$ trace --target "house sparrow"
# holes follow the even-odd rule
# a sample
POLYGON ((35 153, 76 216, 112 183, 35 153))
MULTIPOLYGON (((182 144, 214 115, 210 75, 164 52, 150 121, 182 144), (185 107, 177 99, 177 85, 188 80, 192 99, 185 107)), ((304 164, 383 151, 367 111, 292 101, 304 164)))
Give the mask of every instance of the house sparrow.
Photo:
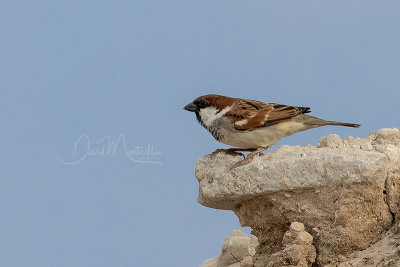
POLYGON ((185 110, 195 113, 199 123, 211 133, 216 140, 224 144, 235 147, 233 148, 216 150, 213 154, 223 152, 230 154, 243 156, 244 159, 236 163, 232 168, 249 163, 256 154, 260 153, 275 144, 284 137, 289 136, 295 133, 327 125, 334 125, 352 127, 359 127, 359 124, 348 123, 332 121, 328 121, 304 114, 311 112, 309 107, 300 107, 270 103, 266 103, 258 101, 245 99, 235 98, 220 95, 210 94, 199 97, 184 107, 185 110), (247 151, 251 152, 246 157, 238 151, 247 151))

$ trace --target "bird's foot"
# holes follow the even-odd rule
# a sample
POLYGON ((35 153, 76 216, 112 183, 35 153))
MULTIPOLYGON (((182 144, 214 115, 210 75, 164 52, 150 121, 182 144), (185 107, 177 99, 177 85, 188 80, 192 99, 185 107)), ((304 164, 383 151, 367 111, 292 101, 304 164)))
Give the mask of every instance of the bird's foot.
POLYGON ((248 156, 243 159, 237 162, 230 168, 231 170, 240 166, 246 165, 250 163, 253 159, 255 157, 250 157, 248 156))
POLYGON ((248 154, 244 159, 237 162, 231 167, 231 170, 240 166, 246 165, 250 163, 258 153, 259 156, 263 155, 262 151, 266 150, 269 147, 259 147, 259 148, 248 154))
POLYGON ((230 149, 218 149, 211 153, 211 155, 212 157, 219 153, 223 152, 227 154, 235 156, 240 156, 238 157, 242 156, 244 160, 245 159, 245 155, 243 153, 239 152, 233 148, 228 148, 230 149))

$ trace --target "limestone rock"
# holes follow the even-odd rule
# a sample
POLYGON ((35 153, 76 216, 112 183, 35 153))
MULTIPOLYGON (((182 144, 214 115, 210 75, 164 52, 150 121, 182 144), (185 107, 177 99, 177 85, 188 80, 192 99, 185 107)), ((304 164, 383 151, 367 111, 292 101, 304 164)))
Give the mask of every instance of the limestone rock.
POLYGON ((309 233, 304 231, 304 225, 301 223, 293 222, 290 227, 290 228, 284 235, 282 244, 283 246, 282 250, 271 255, 262 255, 255 259, 255 266, 279 267, 283 266, 300 267, 308 267, 312 265, 315 261, 316 257, 316 250, 313 244, 313 237, 309 233))
POLYGON ((342 256, 338 257, 337 261, 325 266, 327 267, 377 267, 375 266, 384 267, 395 267, 400 266, 400 242, 399 244, 400 237, 398 225, 394 225, 379 241, 373 244, 366 249, 361 251, 357 251, 351 254, 346 257, 342 256))
POLYGON ((200 267, 252 267, 253 263, 253 257, 255 254, 255 247, 258 245, 257 238, 253 236, 249 238, 246 234, 242 233, 240 230, 234 230, 229 236, 225 238, 222 247, 222 252, 218 257, 211 259, 206 260, 200 267))
MULTIPOLYGON (((250 164, 229 170, 240 158, 220 153, 214 156, 207 155, 199 160, 196 167, 196 176, 199 182, 199 203, 208 207, 233 210, 238 217, 242 226, 250 226, 259 242, 256 257, 262 259, 281 252, 286 231, 304 232, 297 224, 290 230, 290 222, 302 222, 307 232, 311 234, 318 252, 317 263, 321 265, 336 261, 338 257, 345 257, 358 250, 363 250, 378 240, 392 225, 395 219, 400 217, 400 129, 382 129, 370 133, 369 138, 356 138, 340 139, 336 134, 322 138, 317 147, 283 146, 254 159, 250 164)), ((308 236, 304 234, 301 238, 309 240, 308 236)))

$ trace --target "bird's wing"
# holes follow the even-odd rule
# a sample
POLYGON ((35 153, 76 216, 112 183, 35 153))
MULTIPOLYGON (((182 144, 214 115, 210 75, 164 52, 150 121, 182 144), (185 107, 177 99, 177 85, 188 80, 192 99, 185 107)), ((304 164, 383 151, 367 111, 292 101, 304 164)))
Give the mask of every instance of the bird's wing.
POLYGON ((262 127, 270 126, 290 119, 297 115, 310 112, 310 108, 306 107, 300 107, 270 103, 265 103, 257 101, 251 100, 238 99, 238 100, 234 102, 230 111, 226 113, 226 116, 233 120, 235 129, 243 131, 256 129, 262 127))

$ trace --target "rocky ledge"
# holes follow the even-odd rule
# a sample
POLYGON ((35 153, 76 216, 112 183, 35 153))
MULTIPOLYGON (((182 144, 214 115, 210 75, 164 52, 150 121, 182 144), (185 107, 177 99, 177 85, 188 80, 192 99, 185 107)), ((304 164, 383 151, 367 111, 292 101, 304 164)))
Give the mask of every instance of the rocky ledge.
POLYGON ((400 129, 382 129, 371 133, 366 139, 350 137, 342 140, 336 134, 322 137, 317 147, 283 146, 254 159, 251 163, 231 170, 231 168, 240 158, 221 153, 213 156, 207 155, 199 160, 196 167, 196 176, 199 182, 199 203, 211 208, 232 210, 237 215, 242 226, 250 226, 259 243, 254 258, 254 266, 334 266, 343 263, 357 251, 370 249, 372 244, 380 241, 390 228, 398 221, 400 208, 400 129), (306 232, 313 237, 312 245, 316 248, 316 258, 310 263, 310 257, 301 261, 292 262, 291 257, 281 259, 279 264, 275 265, 277 255, 285 255, 285 233, 290 230, 291 222, 298 222, 304 224, 306 232))

